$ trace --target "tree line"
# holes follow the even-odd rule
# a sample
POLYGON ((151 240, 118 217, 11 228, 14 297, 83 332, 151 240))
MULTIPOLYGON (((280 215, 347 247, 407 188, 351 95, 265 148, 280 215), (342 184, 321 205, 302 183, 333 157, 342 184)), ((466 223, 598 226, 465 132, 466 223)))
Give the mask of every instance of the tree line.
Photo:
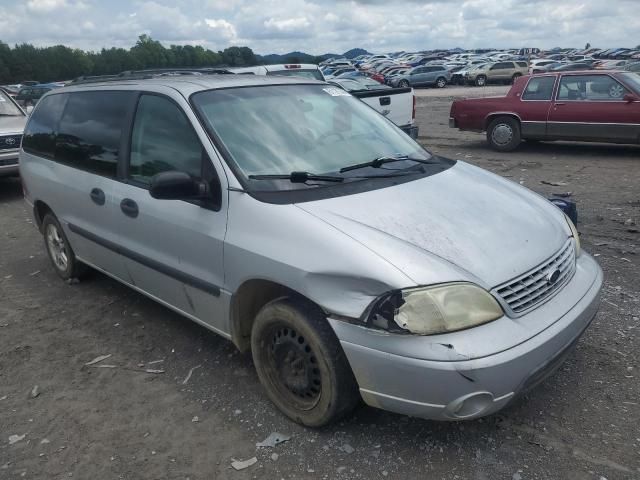
POLYGON ((135 45, 129 49, 119 48, 104 48, 98 52, 89 52, 60 45, 48 47, 38 47, 25 43, 11 47, 0 40, 0 84, 18 83, 28 80, 43 82, 69 80, 80 76, 117 74, 123 71, 153 68, 201 67, 224 66, 235 67, 257 65, 261 59, 248 47, 230 47, 220 51, 213 51, 200 46, 182 45, 171 45, 168 49, 148 35, 141 35, 135 45))

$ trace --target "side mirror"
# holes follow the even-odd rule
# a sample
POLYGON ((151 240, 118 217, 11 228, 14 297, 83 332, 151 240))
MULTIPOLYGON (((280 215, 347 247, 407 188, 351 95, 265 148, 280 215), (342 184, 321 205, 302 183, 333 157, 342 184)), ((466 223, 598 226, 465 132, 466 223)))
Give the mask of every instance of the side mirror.
POLYGON ((632 94, 625 94, 623 98, 624 101, 628 103, 630 103, 635 102, 639 100, 638 97, 632 94))
POLYGON ((194 179, 188 174, 184 172, 174 171, 168 171, 159 173, 152 177, 149 192, 152 197, 156 199, 175 200, 200 199, 205 198, 209 196, 209 187, 205 182, 194 179))

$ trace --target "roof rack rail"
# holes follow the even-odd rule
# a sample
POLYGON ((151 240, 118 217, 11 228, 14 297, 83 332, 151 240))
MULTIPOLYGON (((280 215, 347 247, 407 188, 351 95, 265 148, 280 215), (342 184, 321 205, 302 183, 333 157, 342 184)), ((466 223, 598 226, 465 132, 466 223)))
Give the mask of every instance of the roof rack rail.
POLYGON ((73 85, 91 83, 97 83, 128 80, 138 80, 147 79, 165 76, 200 75, 234 74, 235 73, 225 68, 204 67, 202 68, 161 68, 155 69, 133 70, 124 71, 118 74, 110 75, 88 76, 81 76, 73 80, 70 84, 73 85))

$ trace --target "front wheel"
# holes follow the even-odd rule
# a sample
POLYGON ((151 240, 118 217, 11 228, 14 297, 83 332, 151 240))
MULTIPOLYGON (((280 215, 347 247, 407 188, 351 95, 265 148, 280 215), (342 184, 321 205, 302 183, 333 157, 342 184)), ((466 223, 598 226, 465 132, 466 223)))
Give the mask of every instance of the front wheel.
POLYGON ((517 72, 512 76, 512 80, 511 82, 512 84, 516 82, 518 78, 522 76, 522 74, 517 72))
POLYGON ((47 213, 43 218, 42 229, 44 236, 46 249, 50 260, 57 274, 64 280, 81 277, 88 269, 85 265, 78 261, 60 224, 55 216, 51 213, 47 213))
POLYGON ((482 87, 486 85, 487 78, 483 75, 481 75, 476 78, 475 83, 477 86, 482 87))
POLYGON ((487 140, 491 147, 497 151, 506 152, 511 151, 518 147, 521 141, 520 123, 513 117, 502 116, 495 119, 489 124, 487 131, 487 140))
POLYGON ((319 427, 335 421, 354 409, 360 400, 357 384, 338 339, 320 309, 301 301, 289 299, 279 299, 268 304, 259 311, 252 328, 251 341, 253 360, 260 380, 272 402, 287 416, 300 424, 311 427, 319 427))
POLYGON ((445 78, 443 77, 439 77, 436 81, 436 87, 439 88, 444 88, 447 84, 447 82, 445 78))
POLYGON ((409 82, 406 80, 401 80, 398 85, 399 87, 406 88, 410 86, 409 82))

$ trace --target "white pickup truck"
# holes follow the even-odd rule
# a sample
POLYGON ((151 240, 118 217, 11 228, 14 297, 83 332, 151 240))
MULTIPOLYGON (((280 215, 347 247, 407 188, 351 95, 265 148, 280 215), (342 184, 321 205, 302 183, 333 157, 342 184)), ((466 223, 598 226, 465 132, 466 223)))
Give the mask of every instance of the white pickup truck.
POLYGON ((361 90, 350 90, 351 94, 370 106, 393 122, 415 140, 418 136, 418 127, 415 123, 415 97, 412 87, 405 88, 393 88, 361 90))
MULTIPOLYGON (((415 124, 415 96, 412 88, 391 88, 382 84, 377 87, 367 86, 355 80, 347 79, 333 79, 330 83, 344 89, 370 106, 393 122, 415 140, 418 135, 418 128, 415 124)), ((231 68, 231 72, 238 74, 271 75, 288 75, 303 76, 318 80, 325 80, 317 65, 309 64, 283 64, 238 68, 231 68)))

